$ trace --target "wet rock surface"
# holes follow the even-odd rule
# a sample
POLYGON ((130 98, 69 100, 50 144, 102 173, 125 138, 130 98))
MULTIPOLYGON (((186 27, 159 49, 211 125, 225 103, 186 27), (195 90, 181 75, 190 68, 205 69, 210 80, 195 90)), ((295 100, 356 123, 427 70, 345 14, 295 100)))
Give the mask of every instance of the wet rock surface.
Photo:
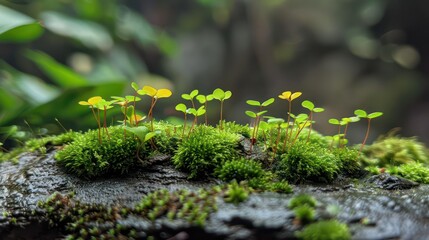
MULTIPOLYGON (((429 186, 416 184, 407 180, 384 174, 357 181, 342 179, 331 185, 295 185, 293 194, 281 194, 268 192, 251 194, 248 200, 238 205, 230 204, 218 200, 218 210, 210 215, 204 228, 193 226, 182 220, 171 221, 164 218, 159 219, 154 222, 134 216, 119 220, 121 224, 137 230, 138 236, 142 239, 150 235, 163 239, 294 239, 294 232, 300 228, 294 222, 294 213, 286 207, 292 197, 301 193, 308 193, 315 197, 320 204, 317 208, 316 218, 325 218, 331 214, 330 207, 337 206, 338 210, 337 219, 347 223, 352 233, 353 239, 429 239, 429 186)), ((18 164, 6 163, 0 164, 0 213, 0 239, 60 239, 64 234, 55 229, 50 229, 47 224, 32 216, 33 211, 37 211, 37 202, 45 199, 56 191, 65 194, 74 191, 76 199, 84 203, 96 203, 108 206, 133 206, 140 201, 142 197, 153 191, 164 188, 172 191, 185 188, 193 190, 210 187, 218 183, 213 180, 207 180, 203 182, 189 181, 187 175, 176 170, 169 163, 169 158, 165 156, 153 159, 149 165, 141 169, 137 169, 125 176, 111 176, 107 178, 92 180, 83 180, 69 175, 56 165, 53 152, 45 156, 23 154, 18 164)))

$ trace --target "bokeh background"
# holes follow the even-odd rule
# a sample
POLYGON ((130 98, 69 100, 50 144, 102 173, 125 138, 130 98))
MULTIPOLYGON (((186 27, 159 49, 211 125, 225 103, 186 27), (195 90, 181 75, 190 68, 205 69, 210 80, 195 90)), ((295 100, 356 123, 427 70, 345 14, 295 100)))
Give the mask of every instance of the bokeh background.
MULTIPOLYGON (((173 90, 173 98, 158 103, 156 117, 163 119, 182 116, 173 109, 177 103, 184 101, 179 96, 196 88, 206 95, 218 87, 233 91, 233 97, 225 103, 225 119, 245 124, 250 122, 244 111, 250 109, 244 102, 249 99, 264 100, 275 96, 277 101, 269 108, 269 115, 286 118, 287 103, 277 98, 283 90, 300 91, 304 93, 294 104, 294 113, 304 111, 300 105, 301 100, 308 99, 327 110, 315 117, 317 130, 328 135, 336 134, 336 127, 328 125, 328 119, 352 116, 355 109, 384 112, 383 116, 373 121, 370 141, 396 128, 402 136, 416 136, 425 143, 429 144, 429 13, 429 1, 409 0, 220 0, 152 0, 130 1, 108 0, 0 0, 0 125, 1 139, 23 139, 31 135, 49 134, 62 131, 55 118, 66 128, 85 129, 96 127, 89 110, 76 103, 97 94, 106 97, 133 93, 130 84, 133 80, 141 86, 167 87, 173 90)), ((362 121, 350 126, 348 135, 352 143, 359 143, 365 135, 366 123, 362 121)), ((212 124, 218 120, 218 104, 210 102, 212 124)), ((149 104, 149 99, 139 103, 139 109, 146 112, 149 104)))

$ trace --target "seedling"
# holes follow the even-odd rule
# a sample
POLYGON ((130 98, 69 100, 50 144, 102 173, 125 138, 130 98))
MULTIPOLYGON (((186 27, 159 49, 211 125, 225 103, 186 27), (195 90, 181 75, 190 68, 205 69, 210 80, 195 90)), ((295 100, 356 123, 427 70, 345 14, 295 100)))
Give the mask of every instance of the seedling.
MULTIPOLYGON (((194 98, 198 95, 199 91, 196 89, 194 90, 192 90, 190 94, 182 94, 181 96, 183 99, 191 101, 192 107, 193 109, 197 109, 196 108, 194 101, 194 98)), ((197 116, 194 116, 194 121, 197 121, 197 116)))
POLYGON ((182 138, 183 138, 186 127, 187 119, 187 113, 188 113, 186 105, 182 103, 178 103, 180 104, 177 104, 175 108, 176 110, 184 113, 184 124, 182 134, 182 138))
MULTIPOLYGON (((134 110, 136 109, 136 102, 139 101, 141 101, 139 100, 141 99, 136 96, 137 95, 139 90, 139 86, 136 84, 138 83, 132 82, 131 85, 135 92, 133 96, 133 102, 132 100, 133 104, 134 110)), ((136 124, 137 127, 138 121, 137 115, 134 115, 134 121, 136 124)))
POLYGON ((140 150, 144 145, 144 143, 152 139, 157 133, 158 132, 150 131, 146 126, 130 127, 127 126, 123 128, 125 129, 125 130, 133 134, 138 138, 140 142, 140 146, 137 149, 136 157, 143 163, 145 162, 139 157, 140 150))
MULTIPOLYGON (((307 114, 305 114, 301 113, 296 116, 294 114, 290 114, 293 119, 294 117, 294 122, 293 126, 297 125, 296 126, 296 133, 294 138, 290 145, 291 148, 295 143, 297 140, 299 135, 305 127, 311 126, 309 125, 312 124, 308 121, 309 117, 307 114)), ((290 133, 290 137, 288 138, 291 138, 293 129, 292 129, 290 133)))
MULTIPOLYGON (((349 123, 353 122, 357 122, 361 119, 358 117, 354 116, 352 117, 342 118, 341 123, 342 125, 346 125, 345 126, 343 134, 343 139, 347 140, 346 139, 346 136, 348 128, 349 123)), ((341 144, 340 147, 344 145, 346 144, 341 144)))
POLYGON ((102 97, 98 96, 97 96, 89 98, 87 101, 80 101, 79 104, 85 106, 89 106, 98 125, 98 136, 100 145, 102 143, 101 136, 101 126, 99 114, 99 110, 97 107, 97 114, 95 113, 94 108, 96 108, 96 104, 98 104, 102 99, 102 97))
POLYGON ((187 110, 190 114, 194 115, 194 120, 193 122, 190 130, 189 133, 190 134, 194 127, 197 122, 197 118, 202 115, 206 113, 206 111, 204 107, 205 106, 201 106, 201 107, 197 109, 193 108, 191 108, 187 110))
POLYGON ((286 148, 286 144, 288 139, 288 131, 290 119, 290 116, 292 108, 292 101, 302 95, 302 93, 301 92, 297 92, 293 93, 290 91, 286 91, 277 97, 281 98, 279 99, 283 99, 288 101, 288 115, 286 128, 285 133, 285 138, 283 148, 284 149, 286 148))
POLYGON ((204 109, 205 107, 206 111, 204 115, 205 115, 205 124, 208 125, 207 112, 207 104, 208 102, 213 100, 213 95, 211 94, 207 95, 199 95, 195 98, 201 103, 199 104, 204 104, 204 109))
POLYGON ((259 123, 262 115, 266 113, 268 111, 264 111, 262 110, 263 108, 268 106, 274 102, 276 100, 273 98, 271 98, 267 100, 261 103, 261 102, 254 100, 247 100, 246 103, 251 106, 254 106, 259 107, 259 112, 246 111, 245 113, 250 117, 255 119, 251 142, 251 151, 253 146, 256 141, 257 133, 258 133, 259 123))
POLYGON ((324 110, 324 108, 321 108, 315 107, 314 103, 308 100, 304 100, 301 105, 305 108, 309 110, 310 111, 309 116, 309 123, 310 123, 309 127, 309 131, 308 133, 306 142, 310 141, 309 140, 312 129, 313 123, 313 113, 317 113, 325 111, 324 110))
POLYGON ((221 102, 220 111, 220 124, 219 124, 221 131, 223 128, 223 105, 224 101, 228 99, 232 96, 232 92, 230 91, 225 91, 219 88, 218 88, 214 90, 212 94, 213 98, 221 102))
POLYGON ((266 121, 270 124, 275 124, 277 127, 277 133, 275 145, 273 147, 273 155, 275 158, 276 154, 276 153, 281 134, 281 129, 282 125, 285 121, 284 119, 280 118, 271 118, 266 121))
MULTIPOLYGON (((103 99, 95 105, 99 109, 103 111, 103 127, 109 139, 110 139, 110 136, 108 132, 107 125, 106 117, 107 111, 108 110, 114 107, 112 105, 115 101, 116 100, 111 101, 107 101, 103 99)), ((100 119, 99 120, 100 122, 100 119)))
POLYGON ((366 111, 359 109, 358 109, 354 111, 354 114, 358 116, 360 118, 366 118, 368 121, 367 130, 365 136, 365 137, 360 148, 360 152, 362 151, 363 147, 365 144, 369 135, 371 120, 378 117, 382 116, 384 114, 381 112, 374 112, 369 114, 368 115, 366 111))
POLYGON ((138 94, 143 95, 149 95, 151 98, 151 103, 150 108, 148 114, 151 124, 151 131, 153 131, 154 130, 153 125, 153 109, 158 99, 163 98, 167 98, 171 96, 172 94, 171 90, 167 89, 156 89, 150 86, 145 86, 140 90, 138 90, 138 94))

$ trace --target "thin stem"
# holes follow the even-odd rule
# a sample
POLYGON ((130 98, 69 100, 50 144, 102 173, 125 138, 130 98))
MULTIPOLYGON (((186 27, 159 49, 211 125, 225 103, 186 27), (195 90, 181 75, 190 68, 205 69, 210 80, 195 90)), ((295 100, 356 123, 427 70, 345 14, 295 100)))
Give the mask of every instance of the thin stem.
MULTIPOLYGON (((343 135, 343 139, 346 139, 346 136, 349 123, 346 123, 343 135)), ((345 145, 341 144, 340 143, 340 147, 343 147, 345 145)))
POLYGON ((220 129, 223 130, 223 120, 222 122, 223 116, 223 101, 221 101, 220 117, 220 129))
POLYGON ((107 109, 105 105, 104 108, 104 122, 103 120, 104 124, 104 128, 109 139, 110 141, 110 137, 107 127, 107 123, 106 119, 107 109))
POLYGON ((310 111, 309 117, 310 121, 309 131, 307 137, 306 143, 308 143, 312 129, 313 124, 312 126, 312 124, 313 120, 312 122, 313 115, 312 113, 314 112, 310 111))
POLYGON ((278 145, 280 138, 281 129, 280 124, 278 125, 277 134, 276 143, 275 143, 273 151, 273 159, 275 158, 278 146, 278 145))
POLYGON ((205 125, 208 125, 207 108, 207 98, 206 101, 204 105, 206 110, 205 115, 205 125))
POLYGON ((365 137, 362 144, 360 148, 360 149, 359 153, 360 152, 362 151, 363 147, 365 144, 369 135, 370 126, 371 120, 372 119, 368 118, 368 125, 365 137))
POLYGON ((187 115, 185 111, 184 116, 184 125, 182 135, 182 139, 184 136, 184 135, 186 127, 187 119, 187 115))
POLYGON ((94 110, 93 106, 91 106, 91 109, 95 119, 98 125, 98 132, 99 144, 101 144, 102 143, 101 138, 101 130, 100 132, 101 125, 99 119, 98 119, 94 110))
POLYGON ((126 102, 125 101, 124 108, 124 125, 123 123, 124 127, 124 141, 126 137, 126 128, 125 130, 127 119, 127 107, 128 107, 126 102))
POLYGON ((288 138, 289 123, 290 119, 291 110, 292 104, 291 106, 291 101, 287 101, 289 102, 288 109, 288 115, 286 128, 285 133, 285 138, 283 146, 283 150, 287 149, 286 148, 286 146, 288 138))
POLYGON ((133 104, 134 108, 134 112, 135 126, 139 125, 138 124, 138 121, 136 113, 135 114, 136 108, 136 92, 134 95, 134 100, 133 104))
MULTIPOLYGON (((191 98, 191 103, 193 108, 196 110, 194 100, 193 102, 193 98, 191 98)), ((194 115, 194 121, 197 122, 197 115, 194 115)))

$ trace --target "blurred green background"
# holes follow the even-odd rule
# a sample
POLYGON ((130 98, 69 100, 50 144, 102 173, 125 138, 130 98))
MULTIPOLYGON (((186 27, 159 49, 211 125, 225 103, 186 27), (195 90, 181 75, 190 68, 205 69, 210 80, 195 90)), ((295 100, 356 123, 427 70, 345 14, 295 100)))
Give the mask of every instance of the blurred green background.
MULTIPOLYGON (((361 108, 369 112, 382 111, 386 115, 374 121, 370 141, 394 128, 401 127, 400 134, 404 136, 418 136, 420 140, 429 143, 429 89, 428 85, 429 63, 428 1, 372 0, 196 0, 171 1, 161 0, 123 1, 115 0, 0 0, 0 140, 9 139, 21 140, 31 135, 40 135, 62 132, 56 118, 67 128, 85 129, 96 127, 89 110, 76 103, 97 94, 106 97, 133 93, 130 84, 133 80, 141 86, 167 87, 173 90, 173 98, 158 102, 156 116, 163 119, 181 115, 173 109, 181 101, 180 95, 198 88, 202 94, 210 93, 217 87, 233 91, 233 97, 225 103, 226 119, 244 123, 250 122, 244 111, 249 109, 245 102, 249 99, 262 100, 273 97, 277 99, 267 114, 286 118, 287 105, 277 97, 283 90, 302 91, 303 95, 294 105, 295 112, 303 111, 299 103, 306 98, 327 111, 316 116, 316 129, 325 134, 335 134, 337 129, 327 123, 328 118, 352 117, 354 109, 361 108)), ((353 144, 362 141, 367 123, 361 122, 349 127, 349 136, 353 144)), ((211 122, 218 120, 217 105, 213 103, 209 108, 211 122)), ((139 103, 139 109, 146 112, 149 104, 149 99, 139 103)))

